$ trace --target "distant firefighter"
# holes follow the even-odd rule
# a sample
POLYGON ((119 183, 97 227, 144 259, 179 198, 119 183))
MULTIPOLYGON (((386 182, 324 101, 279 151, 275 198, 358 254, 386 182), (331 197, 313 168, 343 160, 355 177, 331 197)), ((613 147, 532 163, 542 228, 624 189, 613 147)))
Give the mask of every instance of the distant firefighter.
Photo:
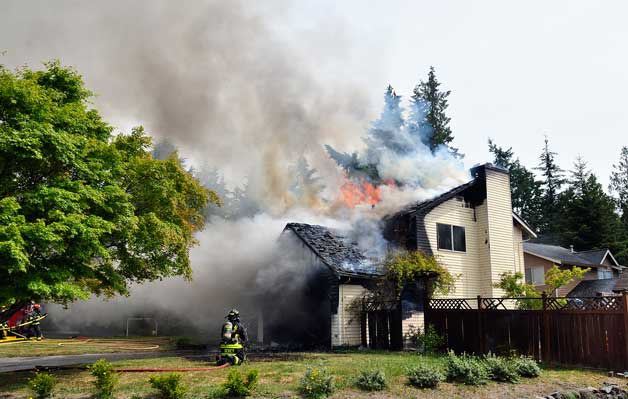
POLYGON ((236 366, 246 360, 245 346, 248 340, 245 329, 240 322, 240 315, 238 309, 232 309, 226 317, 227 321, 222 325, 222 334, 220 348, 219 364, 229 363, 236 366))
POLYGON ((30 322, 30 325, 28 327, 28 338, 34 337, 38 340, 42 340, 43 337, 40 326, 40 321, 42 317, 41 305, 35 302, 36 301, 31 301, 29 305, 26 306, 25 316, 26 322, 30 322))

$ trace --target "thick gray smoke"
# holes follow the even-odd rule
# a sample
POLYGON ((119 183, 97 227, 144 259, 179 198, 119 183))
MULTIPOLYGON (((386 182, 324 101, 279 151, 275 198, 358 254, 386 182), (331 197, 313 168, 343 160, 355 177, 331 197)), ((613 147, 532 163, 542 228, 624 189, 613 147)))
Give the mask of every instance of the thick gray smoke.
POLYGON ((277 37, 274 25, 281 22, 273 11, 289 5, 282 2, 266 3, 264 11, 254 9, 254 2, 212 1, 176 2, 164 0, 86 2, 77 0, 39 1, 4 2, 0 14, 0 64, 12 67, 27 63, 36 68, 40 61, 59 58, 62 63, 75 66, 84 76, 88 86, 97 93, 94 103, 107 119, 124 131, 139 123, 158 139, 168 138, 191 166, 208 165, 219 169, 233 188, 247 183, 247 193, 260 213, 227 220, 213 216, 198 237, 200 245, 192 250, 193 282, 171 279, 133 287, 130 298, 98 299, 71 305, 69 311, 50 306, 61 329, 82 332, 121 332, 126 317, 150 314, 158 317, 163 327, 172 326, 172 332, 186 333, 192 324, 200 335, 215 329, 229 307, 251 308, 255 290, 276 284, 271 274, 280 275, 291 264, 274 259, 276 240, 286 222, 295 221, 348 229, 355 225, 354 238, 370 248, 383 248, 380 234, 372 230, 370 221, 409 202, 429 197, 466 177, 457 163, 446 157, 436 158, 422 149, 411 159, 382 159, 383 175, 405 182, 420 174, 423 186, 410 189, 381 186, 382 203, 372 210, 370 206, 346 207, 337 199, 346 177, 325 152, 323 143, 351 151, 364 146, 359 137, 368 125, 370 105, 364 93, 350 82, 320 78, 317 69, 326 61, 310 55, 304 38, 277 37), (294 166, 303 157, 317 170, 316 181, 325 185, 325 191, 302 185, 295 191, 294 166), (272 273, 258 271, 273 264, 272 273))

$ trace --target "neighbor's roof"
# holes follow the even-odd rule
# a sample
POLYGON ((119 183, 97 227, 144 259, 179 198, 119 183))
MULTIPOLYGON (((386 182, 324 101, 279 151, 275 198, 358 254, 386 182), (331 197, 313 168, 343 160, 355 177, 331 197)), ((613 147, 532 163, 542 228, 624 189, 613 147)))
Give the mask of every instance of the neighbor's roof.
POLYGON ((582 281, 566 296, 573 297, 593 297, 598 295, 598 293, 603 294, 607 294, 616 293, 628 289, 628 279, 624 278, 615 278, 611 279, 587 280, 582 281))
POLYGON ((350 241, 340 232, 324 226, 299 223, 288 223, 284 230, 290 230, 310 248, 319 258, 324 263, 340 276, 349 276, 370 278, 384 274, 379 264, 367 258, 358 247, 356 243, 350 241))
POLYGON ((523 242, 523 248, 524 252, 547 260, 555 263, 561 265, 595 267, 599 267, 607 256, 610 256, 614 264, 612 267, 621 268, 608 249, 591 251, 577 252, 573 252, 569 249, 559 246, 527 242, 523 242))

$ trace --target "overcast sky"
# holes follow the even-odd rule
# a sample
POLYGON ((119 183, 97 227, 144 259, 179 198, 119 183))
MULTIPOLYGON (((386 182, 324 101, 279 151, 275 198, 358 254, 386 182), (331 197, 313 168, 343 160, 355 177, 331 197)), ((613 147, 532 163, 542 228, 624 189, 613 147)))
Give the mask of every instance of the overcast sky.
MULTIPOLYGON (((490 137, 503 146, 511 146, 527 167, 535 166, 546 134, 562 168, 570 168, 576 156, 582 155, 606 186, 612 165, 617 159, 621 146, 627 145, 628 116, 624 96, 628 91, 628 58, 625 47, 628 42, 628 3, 624 1, 529 1, 523 2, 491 1, 351 1, 313 0, 289 2, 284 1, 254 2, 245 2, 246 13, 261 17, 278 44, 294 51, 295 59, 307 59, 321 85, 330 86, 342 83, 359 89, 364 109, 364 125, 379 112, 384 89, 389 82, 405 97, 433 64, 444 88, 451 90, 449 114, 455 138, 454 145, 464 153, 468 164, 490 160, 486 141, 490 137)), ((89 10, 93 3, 73 1, 40 2, 0 0, 0 50, 5 50, 0 63, 11 66, 55 58, 77 66, 97 91, 105 92, 98 101, 103 103, 116 101, 102 80, 108 64, 121 61, 99 56, 98 50, 76 49, 87 44, 75 36, 89 35, 90 24, 83 21, 64 19, 61 13, 51 13, 45 7, 82 8, 84 14, 98 19, 99 10, 89 10)), ((106 115, 120 125, 142 118, 119 111, 106 115)), ((109 14, 111 31, 119 29, 116 19, 109 14)), ((186 25, 186 21, 172 16, 171 24, 186 25)), ((110 76, 112 81, 124 82, 124 76, 110 76)), ((353 95, 339 90, 335 96, 353 95)), ((233 24, 234 33, 243 27, 233 24)), ((194 7, 189 0, 184 7, 194 7)))

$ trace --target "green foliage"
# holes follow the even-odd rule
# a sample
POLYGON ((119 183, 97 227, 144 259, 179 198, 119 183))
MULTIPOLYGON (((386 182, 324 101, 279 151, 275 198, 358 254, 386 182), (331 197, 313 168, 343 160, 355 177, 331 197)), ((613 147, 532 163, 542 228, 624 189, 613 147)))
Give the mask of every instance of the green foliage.
POLYGON ((522 377, 527 378, 535 378, 540 376, 541 370, 537 362, 533 359, 529 357, 521 357, 513 359, 517 373, 522 377))
MULTIPOLYGON (((442 145, 448 146, 454 138, 450 127, 449 126, 450 118, 446 116, 446 111, 448 107, 448 97, 451 91, 441 91, 438 87, 442 84, 437 80, 434 67, 430 67, 427 81, 421 81, 414 89, 411 97, 413 105, 417 110, 413 115, 411 122, 417 125, 415 129, 420 133, 423 143, 429 147, 433 153, 442 145)), ((457 153, 457 150, 452 148, 452 153, 457 153)))
POLYGON ((410 332, 410 338, 412 342, 416 347, 420 353, 436 353, 440 351, 444 348, 445 344, 445 338, 438 333, 433 325, 429 324, 422 333, 420 329, 410 332))
POLYGON ((333 378, 325 368, 308 368, 306 372, 300 381, 298 391, 307 399, 324 399, 331 395, 334 391, 334 387, 333 378))
POLYGON ((96 379, 94 382, 95 392, 95 397, 99 399, 108 399, 113 398, 113 392, 118 380, 118 376, 113 367, 113 365, 104 359, 100 359, 88 367, 91 373, 96 379))
POLYGON ((519 377, 517 365, 513 360, 507 358, 499 357, 491 354, 486 356, 484 360, 489 374, 489 378, 495 381, 503 382, 515 383, 519 381, 519 377))
POLYGON ((181 383, 181 374, 169 374, 150 377, 149 381, 152 387, 158 391, 159 398, 164 399, 182 399, 186 396, 187 388, 181 383))
POLYGON ((141 127, 133 129, 131 134, 114 136, 112 127, 102 120, 97 111, 89 108, 89 91, 85 89, 81 76, 74 70, 52 61, 40 72, 24 68, 12 72, 0 66, 0 282, 0 304, 33 299, 64 303, 87 298, 91 294, 126 294, 128 281, 140 282, 175 275, 190 276, 189 249, 195 242, 192 234, 204 226, 202 211, 208 201, 219 202, 215 194, 206 190, 186 171, 177 157, 157 161, 150 155, 150 138, 141 127))
POLYGON ((356 386, 361 389, 365 391, 381 391, 387 389, 387 383, 385 375, 383 371, 379 370, 362 370, 356 380, 356 386))
POLYGON ((614 199, 605 193, 602 186, 597 180, 596 176, 588 170, 586 162, 578 158, 571 173, 570 186, 559 195, 559 216, 556 222, 557 233, 560 244, 564 246, 574 245, 577 250, 582 250, 610 248, 614 251, 620 252, 625 245, 626 233, 622 228, 622 223, 619 216, 616 212, 616 203, 614 199))
POLYGON ((250 370, 244 380, 239 371, 235 369, 231 369, 228 375, 226 383, 223 386, 226 396, 233 397, 245 397, 250 395, 255 388, 258 381, 258 370, 250 370))
POLYGON ((558 165, 555 158, 557 154, 549 149, 549 138, 545 137, 544 146, 541 154, 539 157, 540 164, 536 169, 541 172, 543 178, 542 183, 543 187, 542 212, 541 225, 536 227, 543 233, 552 233, 557 231, 555 225, 558 215, 559 208, 558 201, 558 196, 560 189, 565 182, 564 171, 558 165))
POLYGON ((31 389, 34 394, 36 399, 46 399, 52 397, 52 393, 56 384, 56 380, 55 377, 47 373, 38 373, 28 381, 29 388, 31 389))
POLYGON ((413 386, 419 388, 435 388, 441 382, 445 379, 444 375, 437 369, 432 366, 424 365, 419 365, 407 370, 406 374, 408 378, 409 383, 413 386))
POLYGON ((449 352, 446 365, 447 369, 447 378, 449 381, 462 383, 466 385, 481 385, 486 384, 489 378, 489 373, 486 365, 482 360, 475 357, 464 354, 460 356, 455 355, 453 352, 449 352))
POLYGON ((510 181, 512 204, 513 210, 534 228, 541 225, 543 192, 540 181, 537 180, 535 174, 522 165, 519 159, 514 159, 514 154, 511 148, 505 149, 496 145, 493 141, 489 139, 489 150, 494 156, 494 163, 498 166, 508 169, 510 176, 510 181))
POLYGON ((569 283, 575 279, 581 279, 584 275, 584 274, 590 270, 589 268, 583 269, 575 266, 570 269, 563 269, 558 267, 557 265, 553 265, 545 274, 545 284, 549 286, 553 290, 554 290, 569 283))
POLYGON ((452 292, 455 288, 455 279, 444 266, 440 264, 435 256, 428 255, 420 251, 400 251, 389 255, 384 264, 386 271, 386 278, 396 284, 396 288, 398 292, 408 283, 416 281, 422 278, 433 277, 433 283, 431 289, 435 292, 445 295, 452 292))
POLYGON ((541 293, 536 290, 533 285, 525 283, 524 280, 523 274, 518 272, 514 273, 510 272, 505 272, 500 275, 500 281, 494 284, 494 287, 504 290, 504 297, 509 298, 523 298, 517 301, 517 307, 520 309, 542 309, 542 300, 540 299, 541 293))

